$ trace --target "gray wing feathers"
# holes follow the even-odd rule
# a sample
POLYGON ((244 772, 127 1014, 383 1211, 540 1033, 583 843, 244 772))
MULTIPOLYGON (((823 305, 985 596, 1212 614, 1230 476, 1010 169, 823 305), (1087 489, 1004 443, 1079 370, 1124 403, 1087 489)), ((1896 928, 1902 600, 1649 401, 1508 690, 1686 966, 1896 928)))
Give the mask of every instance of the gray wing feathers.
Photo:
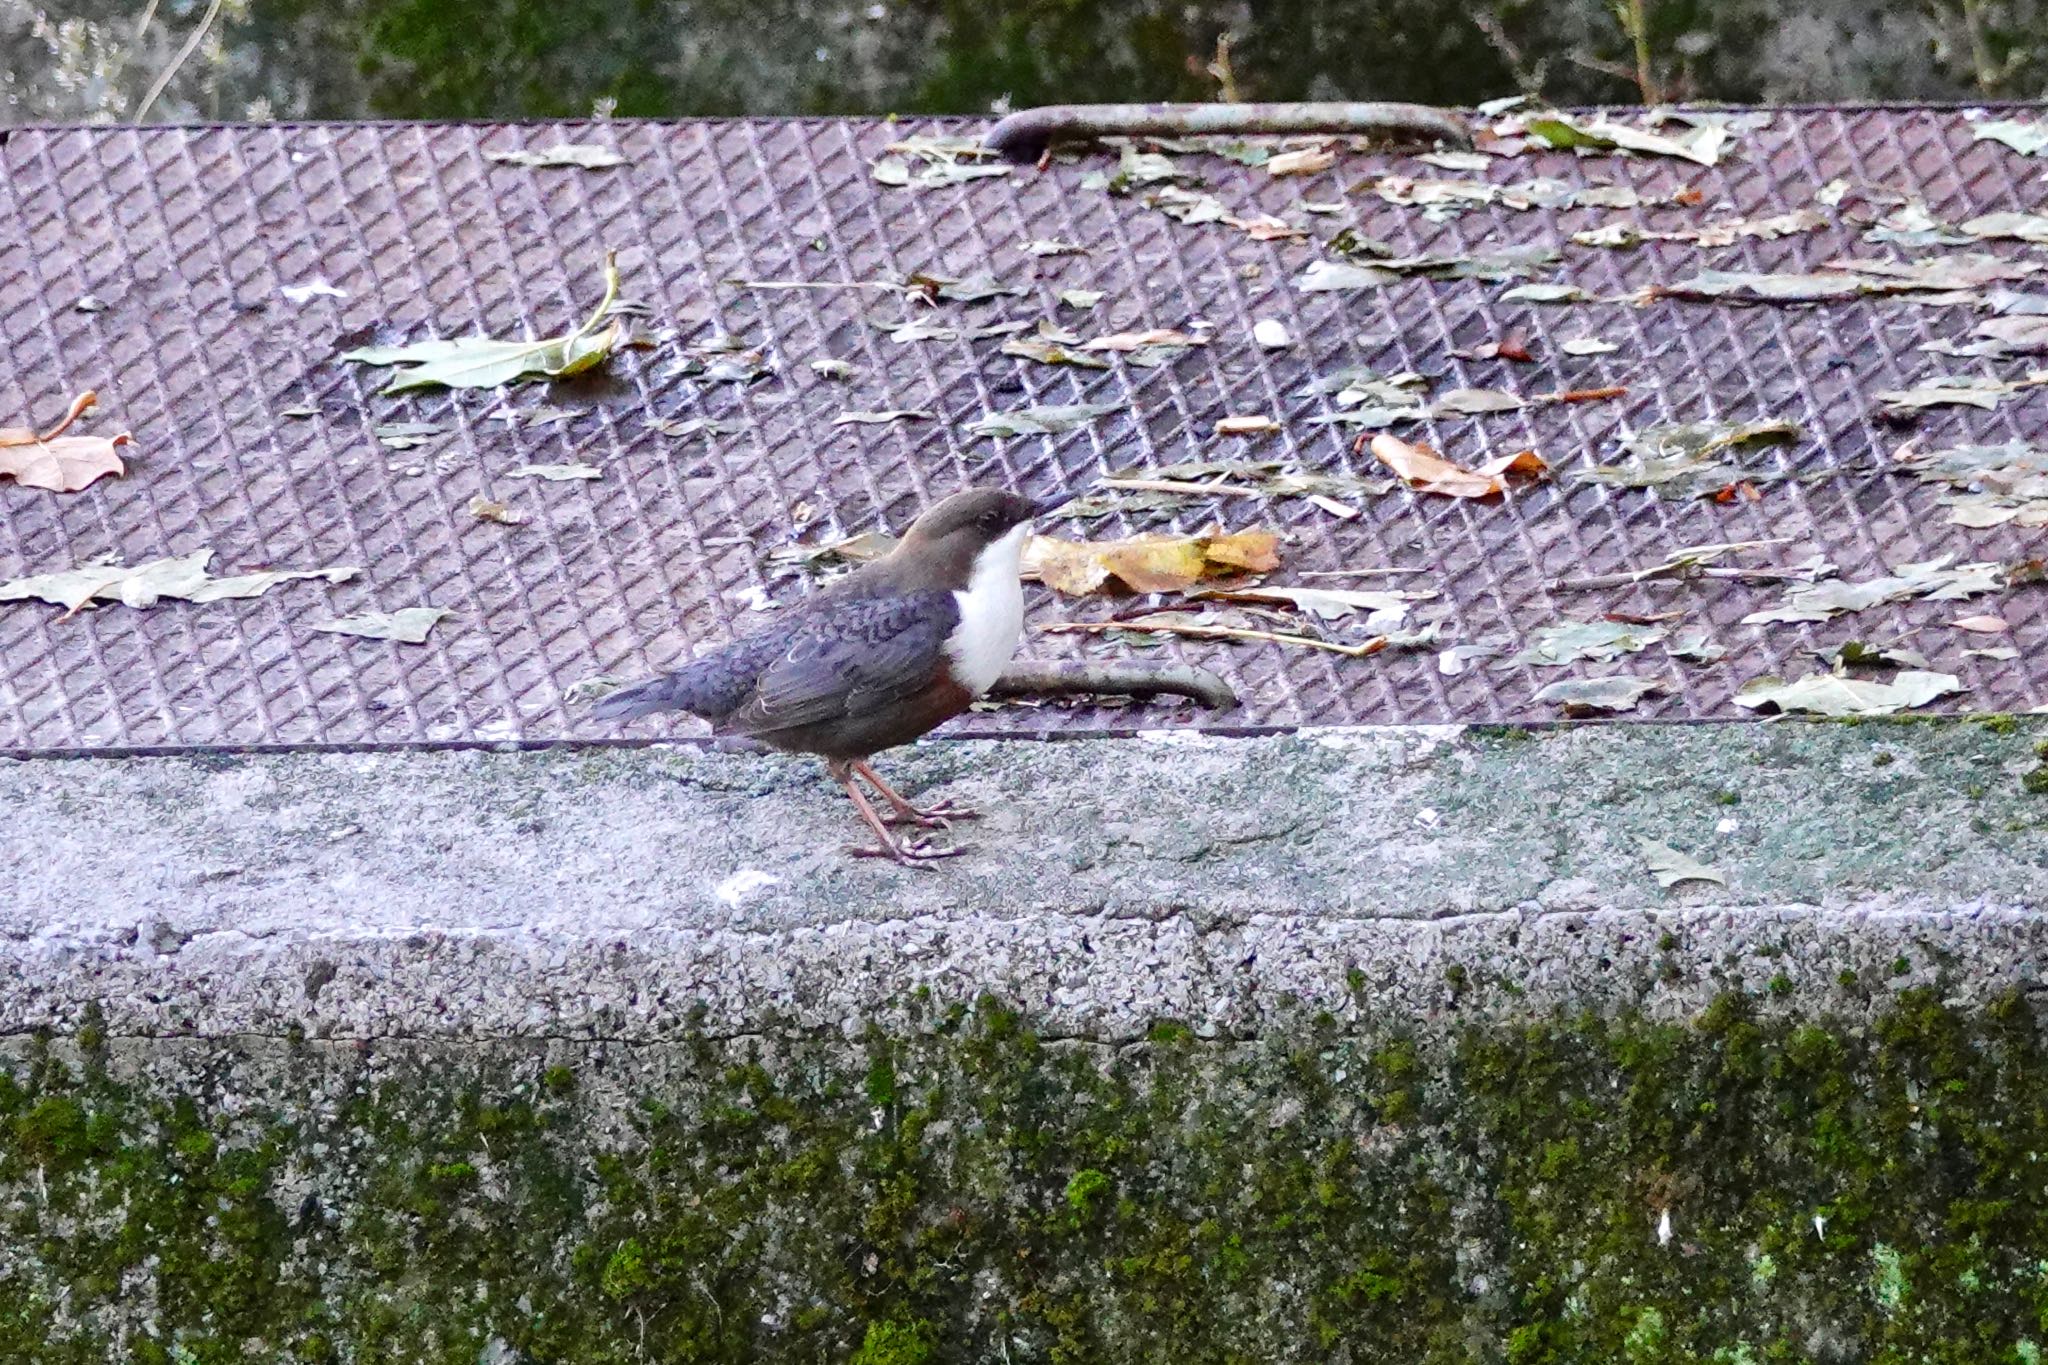
POLYGON ((952 593, 936 589, 906 594, 839 601, 802 624, 783 653, 760 674, 751 699, 721 724, 723 730, 751 733, 788 729, 843 717, 901 697, 931 683, 943 661, 944 644, 959 619, 952 593))
POLYGON ((827 598, 796 619, 703 657, 674 672, 636 683, 598 701, 590 713, 597 720, 626 720, 663 711, 685 711, 712 721, 721 732, 761 733, 831 720, 896 698, 929 683, 942 662, 944 644, 958 620, 958 607, 950 592, 929 590, 888 596, 827 598))

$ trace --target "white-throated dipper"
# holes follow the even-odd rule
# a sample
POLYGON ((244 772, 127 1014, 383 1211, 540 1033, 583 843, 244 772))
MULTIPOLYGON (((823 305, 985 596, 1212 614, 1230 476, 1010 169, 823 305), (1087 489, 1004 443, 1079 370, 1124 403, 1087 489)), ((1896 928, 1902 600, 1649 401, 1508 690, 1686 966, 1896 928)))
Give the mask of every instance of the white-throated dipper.
POLYGON ((851 851, 915 866, 965 849, 894 838, 887 825, 904 821, 923 829, 941 829, 976 812, 944 806, 921 810, 879 778, 867 761, 875 752, 914 740, 967 708, 990 688, 1010 661, 1022 634, 1021 555, 1034 518, 1066 500, 1034 501, 1004 490, 970 489, 947 498, 920 516, 892 551, 840 578, 777 618, 772 625, 664 675, 626 687, 596 703, 594 717, 620 720, 676 709, 710 720, 715 734, 748 736, 782 750, 819 754, 881 843, 851 851), (881 816, 856 783, 856 775, 870 783, 893 811, 894 820, 881 816))

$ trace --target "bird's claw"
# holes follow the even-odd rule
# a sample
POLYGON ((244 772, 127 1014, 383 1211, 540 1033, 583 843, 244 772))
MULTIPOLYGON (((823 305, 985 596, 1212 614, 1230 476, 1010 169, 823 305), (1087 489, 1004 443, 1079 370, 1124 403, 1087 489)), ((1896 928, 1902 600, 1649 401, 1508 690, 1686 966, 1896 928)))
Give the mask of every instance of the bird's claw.
POLYGON ((923 809, 907 805, 882 817, 884 823, 889 825, 908 824, 927 830, 949 830, 953 820, 980 819, 980 812, 970 808, 955 806, 948 801, 944 801, 923 809))
POLYGON ((924 868, 939 860, 961 855, 969 850, 964 845, 935 845, 925 840, 919 839, 901 843, 893 843, 868 846, 848 846, 847 851, 851 856, 862 858, 888 858, 902 866, 924 868))

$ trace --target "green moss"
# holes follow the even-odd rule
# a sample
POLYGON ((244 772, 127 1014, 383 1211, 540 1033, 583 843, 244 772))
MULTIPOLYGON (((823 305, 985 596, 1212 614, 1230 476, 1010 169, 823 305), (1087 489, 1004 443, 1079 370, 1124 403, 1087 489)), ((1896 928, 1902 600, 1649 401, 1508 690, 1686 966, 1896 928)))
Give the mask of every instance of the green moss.
POLYGON ((1111 1178, 1100 1170, 1089 1168, 1075 1173, 1067 1183, 1064 1195, 1067 1205, 1077 1215, 1086 1215, 1097 1200, 1109 1191, 1113 1185, 1111 1178))
POLYGON ((929 1323, 891 1321, 870 1323, 860 1347, 852 1357, 851 1365, 923 1365, 934 1358, 937 1334, 929 1323))
POLYGON ((1635 1314, 1635 1320, 1623 1340, 1623 1347, 1627 1358, 1633 1361, 1652 1361, 1661 1359, 1667 1335, 1663 1315, 1654 1305, 1643 1308, 1635 1314))
POLYGON ((1946 986, 1902 991, 1876 1015, 1830 1018, 1727 994, 1691 1021, 1573 1014, 1449 1023, 1425 1036, 1307 1015, 1256 1040, 1209 1042, 1164 1021, 1143 1045, 1106 1049, 1040 1039, 1018 1013, 991 999, 859 1039, 685 1040, 634 1061, 595 1043, 574 1071, 605 1084, 553 1084, 541 1050, 278 1048, 257 1066, 223 1043, 202 1062, 123 1079, 89 1054, 21 1045, 0 1068, 0 1359, 32 1365, 108 1360, 475 1363, 495 1338, 528 1362, 613 1365, 649 1359, 905 1362, 950 1359, 1402 1362, 1522 1361, 2029 1360, 2048 1301, 2037 1153, 2048 1150, 2048 1050, 2038 1009, 2017 995, 1973 1011, 1949 1004, 1946 986), (109 1325, 151 1302, 158 1336, 115 1341, 109 1325))
POLYGON ((1995 713, 1978 717, 1978 723, 1985 731, 1994 735, 2005 736, 2015 733, 2019 728, 2020 723, 2015 716, 2005 713, 1995 713))
POLYGON ((2030 770, 2023 775, 2021 782, 2022 788, 2031 795, 2048 795, 2048 763, 2030 770))

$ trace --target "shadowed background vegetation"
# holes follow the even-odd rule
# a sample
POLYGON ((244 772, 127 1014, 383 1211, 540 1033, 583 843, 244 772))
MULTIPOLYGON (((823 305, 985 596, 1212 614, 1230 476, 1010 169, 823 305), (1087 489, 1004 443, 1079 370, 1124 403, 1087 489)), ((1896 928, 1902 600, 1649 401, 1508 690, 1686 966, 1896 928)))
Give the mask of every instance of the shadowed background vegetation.
POLYGON ((544 0, 94 0, 0 0, 0 121, 407 117, 666 116, 749 113, 984 112, 1000 104, 1136 99, 1392 98, 1462 104, 1523 89, 1565 104, 1676 98, 1777 102, 1870 99, 2036 98, 2048 93, 2048 0, 1727 0, 1266 0, 1262 3, 1146 0, 889 0, 821 5, 784 0, 618 0, 587 6, 544 0))

